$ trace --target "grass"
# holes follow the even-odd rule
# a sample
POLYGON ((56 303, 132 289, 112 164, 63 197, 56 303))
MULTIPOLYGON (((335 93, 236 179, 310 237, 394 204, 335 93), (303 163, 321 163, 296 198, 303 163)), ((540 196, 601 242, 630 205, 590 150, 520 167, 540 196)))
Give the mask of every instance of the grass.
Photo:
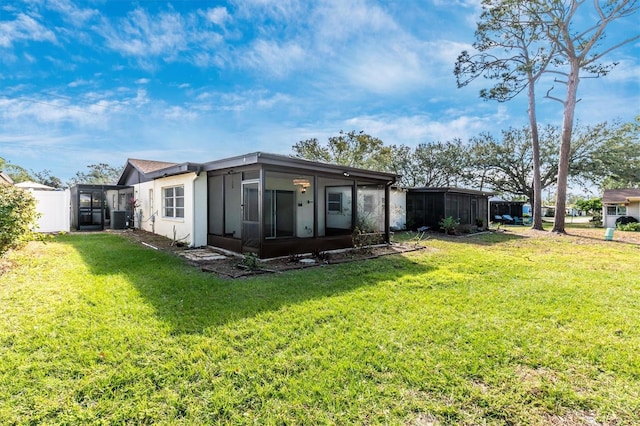
POLYGON ((0 276, 0 424, 76 424, 80 423, 193 424, 595 424, 640 424, 640 278, 637 262, 640 246, 565 238, 530 238, 511 232, 458 239, 427 240, 429 250, 374 260, 237 280, 222 280, 188 266, 178 258, 134 244, 114 234, 80 234, 60 236, 46 245, 34 243, 10 256, 14 267, 0 276))

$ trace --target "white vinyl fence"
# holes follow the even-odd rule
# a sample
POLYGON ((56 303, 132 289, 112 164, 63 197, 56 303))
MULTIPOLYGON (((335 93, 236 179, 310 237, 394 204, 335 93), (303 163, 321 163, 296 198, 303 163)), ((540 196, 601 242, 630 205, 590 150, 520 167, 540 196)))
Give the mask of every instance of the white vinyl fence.
POLYGON ((35 190, 30 192, 37 201, 36 209, 40 216, 36 232, 70 232, 70 192, 68 189, 63 191, 47 191, 35 190))

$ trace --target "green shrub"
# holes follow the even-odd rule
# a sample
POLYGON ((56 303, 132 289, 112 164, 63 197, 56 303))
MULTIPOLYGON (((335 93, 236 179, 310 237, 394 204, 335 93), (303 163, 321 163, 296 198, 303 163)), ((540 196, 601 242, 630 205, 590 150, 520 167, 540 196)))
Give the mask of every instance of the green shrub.
POLYGON ((448 217, 443 219, 439 222, 439 226, 448 234, 454 234, 456 229, 460 224, 460 223, 459 219, 455 219, 451 216, 448 217))
POLYGON ((640 232, 640 223, 636 222, 637 223, 619 224, 616 227, 617 229, 623 231, 627 231, 640 232))
POLYGON ((4 255, 8 250, 18 248, 34 237, 33 229, 36 224, 38 214, 36 211, 36 200, 30 193, 19 188, 11 186, 0 186, 0 256, 4 255))

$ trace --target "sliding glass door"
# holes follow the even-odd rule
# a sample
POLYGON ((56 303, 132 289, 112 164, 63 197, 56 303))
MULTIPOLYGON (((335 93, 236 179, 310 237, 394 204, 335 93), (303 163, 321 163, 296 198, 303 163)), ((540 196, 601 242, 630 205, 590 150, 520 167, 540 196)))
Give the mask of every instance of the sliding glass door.
POLYGON ((295 232, 295 195, 294 191, 280 190, 265 190, 264 215, 265 237, 270 238, 293 237, 295 232))

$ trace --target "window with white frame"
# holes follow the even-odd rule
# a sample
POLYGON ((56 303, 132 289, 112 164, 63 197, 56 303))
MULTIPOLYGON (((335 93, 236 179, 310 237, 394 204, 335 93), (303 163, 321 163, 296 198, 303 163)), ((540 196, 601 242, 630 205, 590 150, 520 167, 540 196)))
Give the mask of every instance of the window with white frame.
POLYGON ((614 215, 623 216, 627 214, 627 210, 625 205, 611 205, 607 206, 607 215, 616 216, 614 215))
POLYGON ((184 185, 179 185, 181 186, 167 187, 163 188, 163 216, 169 218, 184 218, 184 185))
POLYGON ((329 213, 335 214, 342 213, 343 208, 342 205, 342 192, 329 192, 327 195, 328 199, 327 200, 327 209, 329 213))

